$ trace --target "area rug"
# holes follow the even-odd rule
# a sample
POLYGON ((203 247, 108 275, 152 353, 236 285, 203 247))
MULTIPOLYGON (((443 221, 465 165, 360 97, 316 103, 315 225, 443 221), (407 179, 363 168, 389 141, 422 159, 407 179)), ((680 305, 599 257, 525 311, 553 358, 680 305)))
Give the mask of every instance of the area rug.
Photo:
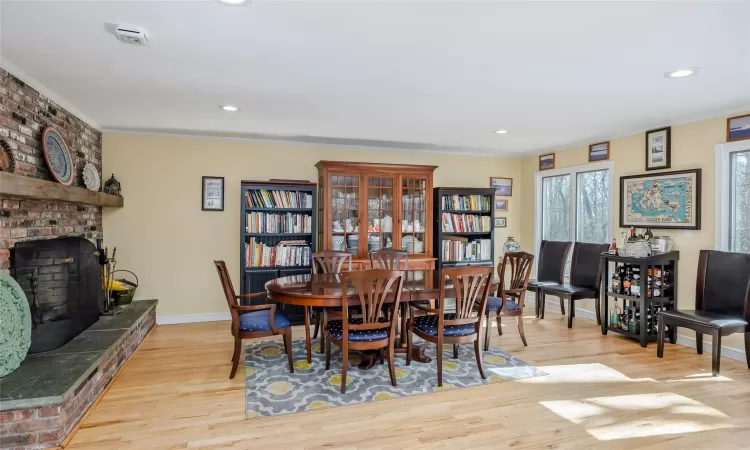
POLYGON ((464 344, 459 347, 459 358, 453 359, 452 345, 444 345, 443 364, 443 387, 437 388, 436 356, 434 344, 422 343, 426 354, 434 360, 428 364, 412 361, 410 366, 405 366, 405 358, 398 354, 395 361, 398 386, 393 387, 390 383, 387 361, 384 365, 377 364, 371 370, 359 370, 357 366, 361 359, 357 352, 350 352, 346 394, 340 394, 341 372, 341 354, 339 348, 332 346, 331 370, 325 371, 325 355, 317 351, 317 342, 313 347, 312 364, 307 364, 304 340, 293 340, 294 374, 289 373, 287 359, 281 340, 273 341, 256 341, 248 344, 245 350, 246 418, 283 415, 306 411, 391 399, 451 389, 457 389, 542 376, 547 374, 535 367, 497 348, 491 347, 489 351, 483 352, 486 380, 481 379, 477 368, 472 344, 464 344))

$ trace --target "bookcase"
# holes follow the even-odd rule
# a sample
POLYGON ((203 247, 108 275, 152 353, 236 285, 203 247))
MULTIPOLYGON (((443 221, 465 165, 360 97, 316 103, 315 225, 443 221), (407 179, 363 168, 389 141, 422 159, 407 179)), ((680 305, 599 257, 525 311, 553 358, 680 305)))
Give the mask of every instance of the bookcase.
POLYGON ((454 267, 473 265, 494 266, 494 188, 470 188, 438 187, 434 189, 433 201, 435 238, 433 244, 433 254, 437 259, 437 268, 454 267))
MULTIPOLYGON (((241 240, 240 244, 241 264, 241 294, 265 292, 265 282, 280 277, 311 273, 311 253, 316 251, 316 231, 317 191, 316 184, 302 181, 273 180, 269 181, 241 181, 241 240)), ((289 318, 294 325, 304 323, 304 309, 296 305, 277 305, 289 318)), ((266 303, 265 296, 253 299, 252 304, 266 303)))

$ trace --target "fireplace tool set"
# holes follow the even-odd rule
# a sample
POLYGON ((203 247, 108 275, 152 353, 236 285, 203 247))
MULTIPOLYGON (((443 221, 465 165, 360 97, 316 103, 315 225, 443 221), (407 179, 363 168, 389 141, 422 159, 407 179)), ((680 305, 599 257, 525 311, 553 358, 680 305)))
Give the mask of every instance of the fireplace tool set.
POLYGON ((97 239, 97 249, 99 260, 101 267, 102 284, 104 292, 104 307, 102 311, 102 315, 106 315, 113 316, 118 314, 122 308, 115 305, 112 298, 113 276, 117 262, 116 259, 116 247, 113 249, 111 257, 109 257, 107 247, 102 248, 102 239, 97 239))

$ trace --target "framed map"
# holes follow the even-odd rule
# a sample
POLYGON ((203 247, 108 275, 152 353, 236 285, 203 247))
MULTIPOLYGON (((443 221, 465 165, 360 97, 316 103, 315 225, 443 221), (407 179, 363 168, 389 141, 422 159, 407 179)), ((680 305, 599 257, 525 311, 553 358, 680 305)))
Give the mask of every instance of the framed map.
POLYGON ((701 173, 701 168, 687 171, 664 172, 644 175, 629 176, 620 178, 620 227, 646 227, 668 229, 700 229, 701 173))

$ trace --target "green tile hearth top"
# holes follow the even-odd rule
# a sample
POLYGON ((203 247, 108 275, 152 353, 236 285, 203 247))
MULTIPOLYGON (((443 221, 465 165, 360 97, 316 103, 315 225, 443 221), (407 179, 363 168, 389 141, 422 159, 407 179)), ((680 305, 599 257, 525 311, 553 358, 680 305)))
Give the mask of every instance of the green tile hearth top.
POLYGON ((69 392, 73 391, 86 381, 95 371, 108 350, 121 342, 127 335, 130 329, 152 310, 156 307, 157 300, 143 300, 134 302, 121 313, 116 316, 102 316, 95 324, 65 345, 53 351, 29 355, 17 370, 0 380, 0 411, 34 408, 58 404, 62 402, 69 392))

